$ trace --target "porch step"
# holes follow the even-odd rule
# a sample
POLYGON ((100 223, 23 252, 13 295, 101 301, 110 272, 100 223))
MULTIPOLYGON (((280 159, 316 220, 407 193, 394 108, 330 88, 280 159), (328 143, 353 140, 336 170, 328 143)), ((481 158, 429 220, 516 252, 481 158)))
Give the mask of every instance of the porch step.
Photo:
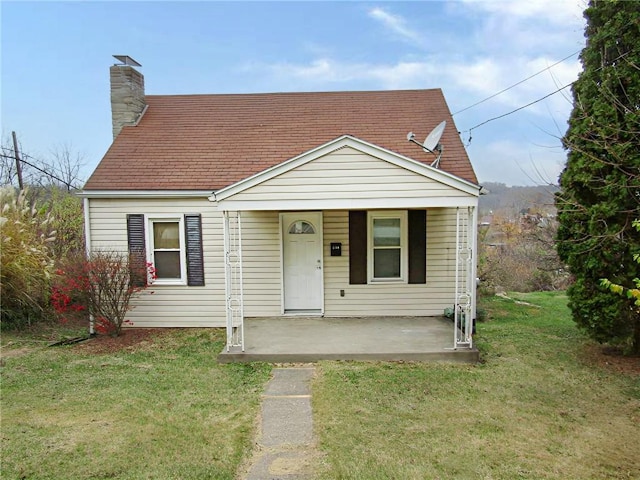
POLYGON ((260 352, 241 352, 239 348, 227 352, 226 348, 216 357, 219 363, 245 363, 256 362, 279 363, 313 363, 324 360, 365 361, 396 361, 466 363, 479 363, 479 352, 476 348, 469 349, 467 348, 435 352, 380 352, 358 353, 341 352, 331 353, 314 353, 292 352, 288 353, 260 352))
POLYGON ((245 352, 236 346, 227 353, 226 349, 217 357, 221 363, 238 362, 306 363, 324 360, 391 361, 477 363, 479 359, 478 349, 465 347, 454 350, 449 348, 455 338, 452 321, 438 317, 284 317, 246 318, 244 322, 245 352))

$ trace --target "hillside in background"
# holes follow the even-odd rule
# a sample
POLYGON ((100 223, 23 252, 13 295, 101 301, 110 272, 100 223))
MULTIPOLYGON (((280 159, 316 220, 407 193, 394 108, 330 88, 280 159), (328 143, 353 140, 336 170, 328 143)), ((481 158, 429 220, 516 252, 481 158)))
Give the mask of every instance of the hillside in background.
POLYGON ((534 186, 516 186, 510 187, 502 183, 487 182, 482 184, 489 193, 485 195, 481 195, 479 201, 479 213, 480 217, 492 214, 499 214, 504 217, 509 218, 514 218, 518 216, 522 213, 532 213, 555 214, 554 195, 560 188, 552 185, 534 186))

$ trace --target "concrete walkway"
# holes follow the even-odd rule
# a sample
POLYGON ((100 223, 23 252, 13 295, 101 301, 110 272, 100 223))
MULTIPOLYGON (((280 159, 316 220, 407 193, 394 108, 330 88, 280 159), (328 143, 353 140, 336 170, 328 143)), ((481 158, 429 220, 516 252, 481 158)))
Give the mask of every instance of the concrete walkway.
POLYGON ((308 480, 313 478, 313 467, 319 456, 314 443, 310 383, 315 371, 313 366, 297 367, 275 368, 273 377, 267 384, 263 397, 259 430, 256 449, 247 472, 243 479, 248 480, 308 480))

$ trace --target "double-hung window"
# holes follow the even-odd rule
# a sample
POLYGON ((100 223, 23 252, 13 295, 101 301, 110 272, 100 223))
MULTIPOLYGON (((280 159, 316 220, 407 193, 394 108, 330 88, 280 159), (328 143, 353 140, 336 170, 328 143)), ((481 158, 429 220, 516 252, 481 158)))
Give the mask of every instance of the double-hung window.
MULTIPOLYGON (((173 215, 157 215, 127 214, 127 229, 128 249, 135 267, 143 270, 145 262, 153 267, 155 271, 154 284, 165 285, 176 285, 205 286, 204 269, 204 263, 201 214, 196 213, 177 216, 173 215)), ((150 279, 136 279, 136 284, 143 283, 150 279)))
POLYGON ((425 209, 399 211, 373 211, 355 210, 349 211, 349 285, 362 285, 370 283, 397 282, 412 284, 426 284, 426 241, 427 213, 425 209))
POLYGON ((369 255, 368 276, 370 281, 374 282, 393 281, 407 281, 407 211, 374 211, 368 213, 368 245, 369 255))
POLYGON ((184 283, 185 277, 185 261, 184 240, 182 218, 149 218, 149 228, 150 236, 149 241, 150 261, 153 265, 155 269, 156 283, 184 283))

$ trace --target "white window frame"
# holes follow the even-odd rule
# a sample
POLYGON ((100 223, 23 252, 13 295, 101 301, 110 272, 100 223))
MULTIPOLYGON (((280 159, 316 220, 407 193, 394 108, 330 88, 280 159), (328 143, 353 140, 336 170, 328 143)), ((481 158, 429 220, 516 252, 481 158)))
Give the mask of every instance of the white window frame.
POLYGON ((180 278, 172 279, 150 279, 150 283, 157 285, 187 285, 186 258, 186 243, 184 223, 184 215, 153 215, 151 216, 146 216, 147 233, 146 238, 147 261, 155 267, 154 250, 154 223, 177 222, 179 231, 180 253, 180 278))
POLYGON ((406 210, 394 210, 392 211, 368 211, 367 226, 367 251, 368 273, 368 283, 407 283, 408 275, 408 215, 406 210), (373 233, 373 224, 375 219, 382 219, 385 218, 400 218, 400 247, 401 251, 400 256, 400 278, 374 278, 374 256, 373 233))

